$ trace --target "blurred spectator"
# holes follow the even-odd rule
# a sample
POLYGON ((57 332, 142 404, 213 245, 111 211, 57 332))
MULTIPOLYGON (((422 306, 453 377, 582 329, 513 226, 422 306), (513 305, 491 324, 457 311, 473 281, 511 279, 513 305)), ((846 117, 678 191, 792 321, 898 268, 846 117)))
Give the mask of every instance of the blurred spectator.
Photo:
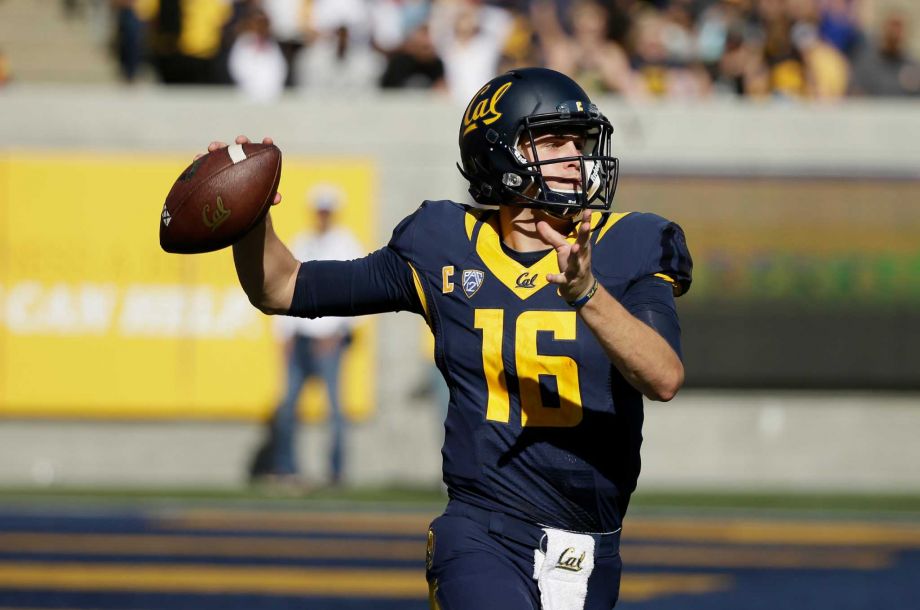
POLYGON ((810 98, 822 100, 839 99, 845 95, 848 87, 849 67, 845 57, 837 48, 820 39, 818 29, 813 24, 802 22, 792 27, 793 42, 802 59, 804 67, 806 95, 810 98))
POLYGON ((434 4, 431 19, 431 35, 444 67, 448 92, 455 102, 465 105, 485 82, 497 75, 501 55, 512 24, 511 14, 503 8, 482 5, 478 0, 441 0, 434 4))
POLYGON ((759 68, 760 60, 756 55, 759 51, 750 39, 756 36, 756 30, 748 23, 746 9, 740 1, 723 0, 711 4, 702 11, 698 20, 696 47, 699 59, 707 69, 717 90, 726 93, 745 94, 749 75, 759 68))
POLYGON ((119 71, 123 80, 128 83, 135 82, 144 58, 144 23, 141 16, 138 12, 138 0, 111 0, 111 6, 114 17, 115 32, 114 39, 114 45, 119 67, 119 71))
POLYGON ((503 73, 514 68, 538 65, 542 65, 537 56, 537 48, 534 29, 527 12, 514 9, 508 9, 511 16, 511 22, 497 73, 503 73))
POLYGON ((737 7, 735 3, 721 1, 712 3, 703 10, 696 21, 696 36, 695 45, 698 59, 712 70, 726 51, 726 46, 729 34, 729 29, 736 25, 738 18, 737 7))
POLYGON ((230 51, 242 27, 242 24, 246 17, 261 6, 261 0, 226 0, 229 5, 228 15, 220 29, 220 38, 219 49, 211 61, 212 65, 212 83, 223 85, 234 85, 234 81, 229 72, 229 57, 230 51))
MULTIPOLYGON (((341 405, 339 377, 342 357, 351 340, 354 319, 328 316, 314 319, 282 317, 277 318, 278 329, 284 340, 283 348, 287 370, 284 396, 270 421, 266 442, 257 451, 250 472, 253 479, 286 485, 303 486, 296 451, 296 433, 299 422, 297 403, 303 387, 309 378, 319 377, 326 387, 332 436, 329 455, 329 482, 335 486, 342 482, 345 465, 345 420, 341 405)), ((332 187, 322 186, 309 193, 307 210, 314 218, 314 230, 297 235, 292 244, 292 251, 299 260, 348 260, 360 257, 365 253, 351 232, 333 224, 333 215, 341 206, 341 194, 332 187)))
POLYGON ((296 85, 297 61, 306 41, 307 21, 309 16, 310 0, 262 0, 262 4, 271 25, 271 31, 280 48, 286 63, 286 70, 285 87, 292 87, 296 85))
POLYGON ((920 94, 920 65, 917 60, 909 55, 905 45, 907 38, 907 25, 905 17, 898 13, 892 13, 884 19, 877 39, 865 45, 857 54, 854 62, 852 91, 856 94, 883 96, 915 96, 920 94))
POLYGON ((385 54, 392 52, 401 47, 411 34, 427 23, 430 13, 430 2, 426 0, 377 0, 371 4, 370 12, 373 43, 376 49, 385 54))
POLYGON ((382 88, 412 88, 443 89, 445 71, 443 62, 437 53, 431 39, 428 26, 423 24, 410 34, 401 46, 389 54, 384 72, 381 77, 380 84, 382 88))
POLYGON ((769 76, 769 90, 775 97, 786 98, 799 98, 805 95, 805 71, 801 55, 793 44, 791 36, 792 19, 791 11, 787 11, 782 0, 759 0, 760 13, 764 30, 763 57, 767 67, 769 76))
POLYGON ((847 56, 852 56, 861 42, 863 35, 859 25, 858 10, 860 4, 859 0, 820 0, 820 11, 819 34, 821 38, 834 46, 847 56))
POLYGON ((667 13, 644 10, 635 20, 632 38, 632 63, 639 75, 639 90, 646 95, 675 98, 695 98, 707 95, 710 91, 710 79, 702 63, 696 61, 693 39, 688 28, 689 16, 683 7, 675 5, 674 10, 667 13))
POLYGON ((323 89, 370 89, 382 69, 383 60, 371 45, 371 15, 367 0, 313 0, 308 22, 311 42, 303 62, 303 82, 309 87, 317 87, 323 89))
POLYGON ((255 9, 245 16, 240 24, 240 32, 233 43, 229 53, 228 62, 229 73, 234 82, 249 100, 259 102, 269 102, 277 99, 281 96, 287 76, 287 65, 280 46, 271 35, 271 29, 268 16, 263 10, 255 9))
POLYGON ((537 0, 531 4, 531 16, 544 58, 546 67, 568 74, 589 90, 618 93, 633 97, 643 94, 643 90, 636 74, 631 70, 626 52, 619 44, 608 38, 608 28, 607 13, 603 6, 593 0, 574 0, 568 13, 573 31, 571 36, 566 33, 560 22, 556 4, 545 0, 537 0))
MULTIPOLYGON (((369 90, 377 83, 386 88, 410 87, 448 90, 453 100, 465 103, 481 82, 514 67, 542 65, 570 74, 588 90, 618 94, 632 99, 663 98, 694 99, 716 94, 791 100, 839 98, 844 95, 914 95, 920 88, 917 61, 907 53, 907 17, 894 15, 884 21, 879 33, 869 41, 862 25, 896 0, 72 0, 59 0, 70 16, 87 17, 82 9, 111 5, 116 31, 114 47, 124 81, 133 82, 145 58, 150 58, 163 83, 234 83, 229 74, 230 50, 240 30, 241 17, 258 8, 267 14, 271 33, 285 60, 285 87, 299 85, 318 90, 369 90)), ((267 39, 251 49, 266 50, 267 39)), ((274 83, 275 70, 263 75, 274 83)), ((257 88, 266 95, 274 89, 257 88)))
POLYGON ((219 56, 222 27, 231 15, 232 5, 225 0, 158 0, 158 5, 154 11, 151 26, 151 47, 155 69, 161 81, 166 84, 210 84, 219 81, 219 56))

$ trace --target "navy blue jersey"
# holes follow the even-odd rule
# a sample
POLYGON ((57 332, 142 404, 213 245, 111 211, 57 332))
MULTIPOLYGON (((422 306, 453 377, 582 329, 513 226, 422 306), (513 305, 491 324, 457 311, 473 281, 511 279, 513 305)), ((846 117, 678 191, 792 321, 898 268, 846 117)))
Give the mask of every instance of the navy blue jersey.
MULTIPOLYGON (((553 249, 531 261, 503 249, 499 233, 497 212, 479 210, 448 201, 427 202, 397 226, 387 247, 359 261, 332 264, 352 266, 355 275, 320 261, 303 265, 291 313, 295 315, 337 315, 408 309, 424 315, 435 337, 435 359, 451 390, 443 452, 444 479, 451 497, 482 508, 502 512, 547 526, 586 532, 612 531, 619 527, 638 476, 642 418, 642 396, 617 371, 588 327, 545 278, 559 270, 553 249), (333 276, 346 287, 320 291, 305 288, 309 283, 327 285, 333 276)), ((593 272, 598 281, 633 314, 658 330, 680 354, 679 329, 673 297, 689 289, 692 263, 680 227, 654 214, 597 214, 592 215, 593 272)))

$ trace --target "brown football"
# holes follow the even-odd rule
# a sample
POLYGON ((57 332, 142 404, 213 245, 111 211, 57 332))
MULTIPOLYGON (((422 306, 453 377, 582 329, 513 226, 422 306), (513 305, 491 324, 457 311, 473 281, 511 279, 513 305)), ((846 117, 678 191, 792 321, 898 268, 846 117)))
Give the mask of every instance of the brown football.
POLYGON ((185 254, 209 252, 229 246, 246 234, 268 212, 278 187, 281 173, 281 151, 273 144, 248 143, 241 145, 235 144, 209 153, 195 160, 176 180, 167 196, 161 213, 159 238, 162 249, 168 252, 185 254))

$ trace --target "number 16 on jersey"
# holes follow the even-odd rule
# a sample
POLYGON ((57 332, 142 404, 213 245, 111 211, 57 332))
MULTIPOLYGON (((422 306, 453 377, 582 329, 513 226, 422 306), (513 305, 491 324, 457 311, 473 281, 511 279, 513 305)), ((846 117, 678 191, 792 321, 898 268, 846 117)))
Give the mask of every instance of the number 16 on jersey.
MULTIPOLYGON (((542 331, 552 333, 553 339, 559 341, 575 341, 578 315, 573 311, 525 311, 514 320, 513 347, 515 369, 518 381, 522 426, 551 427, 573 427, 582 420, 582 406, 577 363, 569 356, 540 354, 537 350, 537 334, 542 331), (559 404, 545 405, 545 393, 541 388, 541 377, 545 387, 554 378, 559 404)), ((474 327, 482 331, 482 350, 483 366, 488 392, 486 420, 508 423, 510 418, 510 399, 505 368, 503 362, 505 309, 475 309, 474 327)))

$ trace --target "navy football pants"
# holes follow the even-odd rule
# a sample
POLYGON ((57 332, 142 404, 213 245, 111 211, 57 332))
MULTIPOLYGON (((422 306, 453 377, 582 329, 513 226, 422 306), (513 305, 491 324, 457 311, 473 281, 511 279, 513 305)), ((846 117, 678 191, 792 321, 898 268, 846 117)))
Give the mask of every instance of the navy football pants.
MULTIPOLYGON (((451 501, 444 514, 433 521, 429 531, 429 552, 426 575, 431 593, 431 610, 539 610, 541 606, 537 582, 533 579, 534 551, 540 543, 542 532, 537 526, 520 527, 521 522, 451 501), (502 527, 502 518, 506 524, 513 520, 518 527, 502 527), (491 526, 483 515, 491 515, 491 526), (503 534, 496 533, 496 529, 505 530, 503 534), (468 513, 475 512, 476 521, 468 513)), ((595 554, 595 567, 589 579, 585 610, 611 610, 618 597, 622 563, 616 546, 598 544, 595 554)))

